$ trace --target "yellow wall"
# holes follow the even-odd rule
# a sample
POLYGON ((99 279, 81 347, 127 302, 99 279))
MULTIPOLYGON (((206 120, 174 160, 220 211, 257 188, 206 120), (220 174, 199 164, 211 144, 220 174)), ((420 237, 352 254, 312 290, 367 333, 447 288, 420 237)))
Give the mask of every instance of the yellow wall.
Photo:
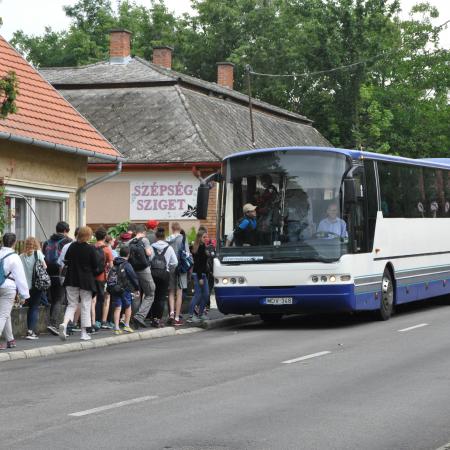
POLYGON ((0 139, 0 176, 6 184, 31 188, 51 190, 69 193, 68 212, 68 221, 72 229, 76 227, 77 215, 76 189, 86 182, 87 157, 65 153, 55 150, 48 150, 32 145, 20 144, 0 139))

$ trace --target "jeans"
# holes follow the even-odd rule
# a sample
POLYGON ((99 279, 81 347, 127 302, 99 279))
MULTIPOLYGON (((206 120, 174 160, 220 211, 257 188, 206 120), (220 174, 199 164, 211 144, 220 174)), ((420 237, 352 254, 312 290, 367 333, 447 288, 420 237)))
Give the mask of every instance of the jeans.
POLYGON ((101 321, 102 319, 105 294, 105 283, 106 282, 97 280, 95 281, 97 289, 96 295, 95 312, 96 321, 101 321))
POLYGON ((11 312, 14 302, 16 294, 16 289, 0 288, 0 338, 3 332, 6 340, 7 341, 12 341, 14 338, 12 330, 11 319, 11 312))
POLYGON ((139 281, 140 289, 143 295, 143 297, 139 308, 135 315, 136 316, 143 321, 147 316, 154 300, 155 292, 155 284, 150 271, 150 268, 147 268, 141 271, 136 271, 139 281))
POLYGON ((161 319, 163 315, 165 302, 167 301, 167 298, 169 286, 169 280, 165 280, 158 279, 156 282, 156 286, 154 303, 151 309, 152 317, 156 319, 161 319))
POLYGON ((199 315, 203 314, 205 307, 209 300, 209 293, 208 278, 206 274, 202 273, 201 279, 203 280, 203 286, 200 285, 199 280, 197 273, 193 273, 192 277, 194 281, 194 295, 191 300, 189 308, 189 315, 191 316, 193 315, 195 306, 199 304, 199 315))
POLYGON ((33 287, 30 291, 30 297, 28 300, 27 324, 27 330, 36 331, 36 327, 39 315, 39 308, 41 301, 42 291, 41 291, 33 287))
POLYGON ((49 291, 50 301, 51 306, 50 309, 49 325, 54 326, 58 326, 61 317, 61 311, 65 298, 65 288, 61 284, 59 276, 51 276, 51 286, 49 291))

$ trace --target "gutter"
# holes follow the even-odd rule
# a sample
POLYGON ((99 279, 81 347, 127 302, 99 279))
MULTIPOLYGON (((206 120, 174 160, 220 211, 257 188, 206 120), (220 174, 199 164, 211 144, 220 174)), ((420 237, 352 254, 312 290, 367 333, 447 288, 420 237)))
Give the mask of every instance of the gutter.
POLYGON ((55 150, 71 154, 74 154, 87 157, 97 158, 109 161, 116 162, 122 162, 126 160, 124 157, 120 156, 108 155, 94 151, 87 150, 76 147, 67 146, 62 144, 58 144, 29 137, 26 137, 9 133, 8 132, 0 131, 0 139, 3 139, 23 144, 34 145, 46 149, 55 150))
MULTIPOLYGON (((194 167, 206 169, 217 169, 221 167, 221 162, 215 161, 210 162, 184 162, 162 163, 123 163, 123 171, 148 171, 155 170, 178 171, 181 169, 191 169, 194 167)), ((88 172, 102 172, 111 170, 112 163, 88 163, 88 172)))
POLYGON ((122 161, 117 162, 116 170, 88 182, 77 190, 76 194, 78 202, 78 218, 77 223, 78 227, 85 226, 85 218, 84 211, 86 207, 85 203, 85 194, 87 190, 94 186, 114 177, 119 174, 122 170, 122 161))

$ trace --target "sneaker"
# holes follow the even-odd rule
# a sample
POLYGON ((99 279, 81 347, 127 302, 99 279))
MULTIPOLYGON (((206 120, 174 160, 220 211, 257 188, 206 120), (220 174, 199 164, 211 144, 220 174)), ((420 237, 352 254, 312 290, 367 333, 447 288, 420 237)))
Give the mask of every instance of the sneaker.
POLYGON ((96 321, 94 327, 95 325, 96 330, 100 330, 102 325, 102 322, 98 321, 96 321))
POLYGON ((58 334, 61 340, 66 340, 68 336, 67 335, 66 330, 66 326, 64 324, 60 324, 59 326, 59 330, 58 334))
POLYGON ((60 336, 59 335, 58 329, 54 326, 52 325, 48 325, 50 326, 47 326, 47 330, 52 334, 56 336, 60 336))
POLYGON ((73 326, 72 324, 72 328, 71 326, 72 331, 76 332, 80 332, 81 330, 81 328, 79 324, 74 324, 73 326))
POLYGON ((182 326, 184 323, 182 319, 180 317, 179 319, 175 319, 173 323, 175 327, 180 326, 182 326))
POLYGON ((119 323, 119 327, 122 328, 125 326, 125 323, 123 319, 120 319, 119 323))
POLYGON ((113 329, 114 327, 110 322, 104 321, 101 324, 101 328, 104 329, 113 329))
POLYGON ((187 323, 198 323, 200 322, 200 318, 197 315, 193 315, 191 316, 187 319, 187 323))
MULTIPOLYGON (((134 316, 133 321, 134 319, 134 322, 138 324, 140 326, 146 328, 147 326, 147 325, 144 320, 137 316, 134 316)), ((152 322, 153 324, 153 321, 152 322)))
POLYGON ((90 335, 86 332, 81 331, 83 332, 81 332, 80 340, 87 341, 92 339, 90 335))
POLYGON ((9 348, 14 348, 18 345, 16 345, 16 341, 14 338, 13 340, 7 341, 6 345, 8 349, 9 348))
POLYGON ((174 312, 171 312, 169 316, 166 323, 170 326, 174 324, 174 312))
POLYGON ((124 332, 128 333, 132 333, 135 331, 129 326, 125 325, 123 329, 124 332))
POLYGON ((6 343, 0 343, 0 350, 6 350, 7 348, 7 347, 6 343))
POLYGON ((152 327, 157 328, 163 328, 164 326, 164 324, 158 319, 152 319, 151 324, 152 327))
POLYGON ((120 335, 124 332, 120 329, 114 329, 113 332, 114 335, 120 335))
POLYGON ((30 340, 35 340, 39 339, 37 335, 32 330, 28 330, 25 339, 30 340))

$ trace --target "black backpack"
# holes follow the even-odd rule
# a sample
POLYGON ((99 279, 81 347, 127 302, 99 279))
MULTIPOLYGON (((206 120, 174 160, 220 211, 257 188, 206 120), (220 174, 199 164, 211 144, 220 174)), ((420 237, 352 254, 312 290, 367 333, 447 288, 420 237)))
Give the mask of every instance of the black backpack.
POLYGON ((126 261, 118 265, 113 265, 108 274, 106 286, 106 290, 112 295, 117 296, 121 296, 128 287, 129 289, 129 283, 125 268, 126 261))
POLYGON ((143 242, 142 243, 142 238, 136 239, 136 238, 129 242, 129 250, 130 250, 128 262, 130 263, 134 270, 139 271, 146 269, 149 265, 148 259, 143 242))
POLYGON ((165 258, 165 254, 170 245, 167 245, 160 253, 153 245, 152 247, 154 250, 154 256, 150 264, 152 277, 157 280, 167 281, 169 277, 169 273, 167 270, 167 263, 165 258))
POLYGON ((105 245, 101 246, 97 246, 97 248, 94 244, 93 246, 95 253, 96 263, 96 267, 94 273, 95 277, 101 274, 105 271, 105 265, 106 263, 104 251, 103 249, 107 246, 105 245))

